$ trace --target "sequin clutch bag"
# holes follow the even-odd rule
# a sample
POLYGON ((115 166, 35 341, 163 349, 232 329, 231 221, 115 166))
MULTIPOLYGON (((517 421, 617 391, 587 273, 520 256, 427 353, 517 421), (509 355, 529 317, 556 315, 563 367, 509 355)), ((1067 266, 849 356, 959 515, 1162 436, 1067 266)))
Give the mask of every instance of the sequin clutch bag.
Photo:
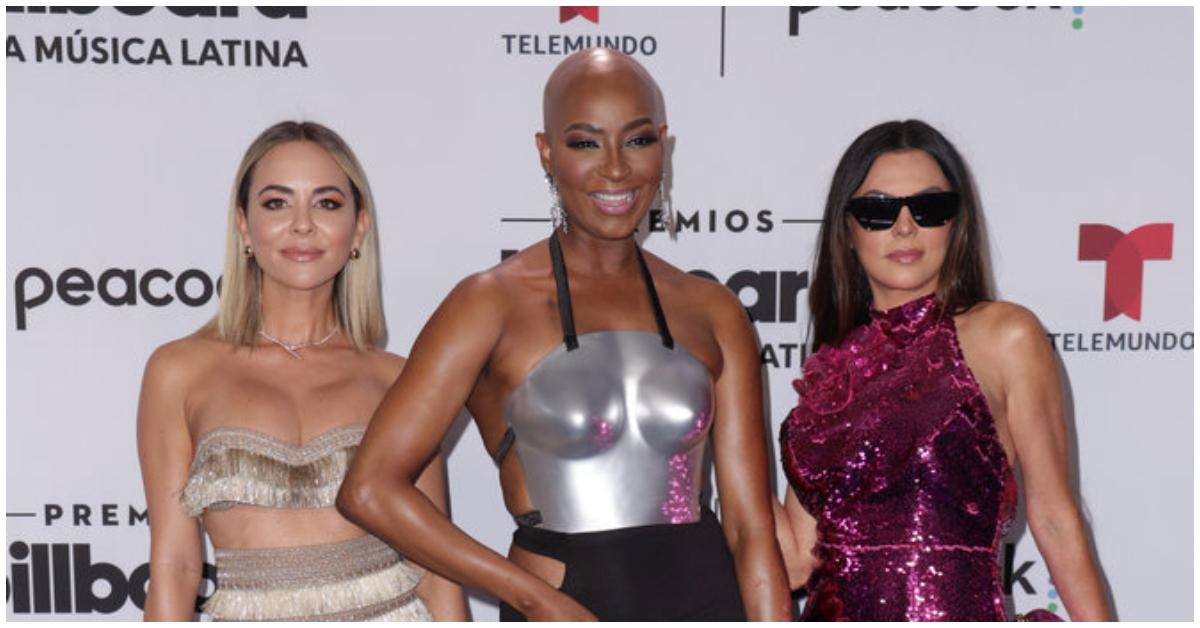
POLYGON ((1020 622, 1061 622, 1066 621, 1056 613, 1043 609, 1034 609, 1026 613, 1021 613, 1017 614, 1015 621, 1020 622))

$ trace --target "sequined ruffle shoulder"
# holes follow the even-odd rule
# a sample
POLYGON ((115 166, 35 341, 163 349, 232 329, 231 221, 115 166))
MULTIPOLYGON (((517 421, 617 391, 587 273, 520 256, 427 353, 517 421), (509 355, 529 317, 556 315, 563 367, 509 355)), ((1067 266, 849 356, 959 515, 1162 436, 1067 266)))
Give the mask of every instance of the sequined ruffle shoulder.
MULTIPOLYGON (((859 387, 875 377, 898 365, 897 354, 917 337, 925 333, 938 331, 940 311, 935 301, 931 295, 884 312, 872 310, 870 323, 855 328, 837 346, 825 345, 805 363, 803 377, 792 383, 799 396, 799 402, 816 414, 829 415, 841 411, 850 403, 855 385, 859 387)), ((933 370, 942 364, 929 364, 933 370)))
POLYGON ((208 508, 229 508, 238 503, 280 508, 312 508, 332 506, 343 478, 366 428, 361 425, 351 425, 331 429, 298 447, 256 430, 229 426, 215 428, 200 438, 181 500, 187 513, 195 517, 208 508))

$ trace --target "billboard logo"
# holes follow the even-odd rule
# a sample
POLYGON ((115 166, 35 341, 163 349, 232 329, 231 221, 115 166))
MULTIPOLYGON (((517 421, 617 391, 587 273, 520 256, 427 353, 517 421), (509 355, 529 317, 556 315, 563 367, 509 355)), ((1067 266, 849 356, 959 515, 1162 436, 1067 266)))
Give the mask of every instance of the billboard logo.
POLYGON ((1081 224, 1079 234, 1079 261, 1105 261, 1105 288, 1103 321, 1108 321, 1123 313, 1135 320, 1141 320, 1141 311, 1144 262, 1148 260, 1168 260, 1172 258, 1173 223, 1154 223, 1140 226, 1127 234, 1111 226, 1103 224, 1081 224))
MULTIPOLYGON (((7 597, 13 614, 109 614, 119 611, 130 601, 138 610, 145 610, 146 590, 150 575, 150 565, 144 562, 127 574, 115 564, 104 562, 93 562, 91 543, 30 543, 15 541, 9 545, 10 575, 7 581, 7 597)), ((206 562, 202 568, 202 578, 216 585, 216 569, 206 562)), ((199 596, 194 605, 198 613, 207 596, 199 596)))
POLYGON ((562 23, 568 22, 576 17, 581 17, 595 24, 599 23, 599 6, 559 6, 559 22, 562 23))

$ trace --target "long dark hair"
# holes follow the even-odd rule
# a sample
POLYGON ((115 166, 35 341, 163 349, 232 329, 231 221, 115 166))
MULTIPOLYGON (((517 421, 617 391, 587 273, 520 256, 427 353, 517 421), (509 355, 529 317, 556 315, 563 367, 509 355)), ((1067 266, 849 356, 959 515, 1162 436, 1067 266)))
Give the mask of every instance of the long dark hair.
POLYGON ((960 198, 960 210, 952 223, 947 255, 940 270, 937 295, 944 313, 956 314, 992 297, 990 274, 986 264, 986 240, 973 182, 965 162, 951 143, 936 129, 919 119, 882 123, 862 133, 847 149, 838 164, 831 183, 820 231, 815 269, 809 295, 814 350, 827 343, 836 344, 852 329, 868 320, 872 297, 866 274, 852 249, 845 208, 854 191, 861 185, 874 162, 882 154, 899 150, 918 149, 933 157, 960 198))

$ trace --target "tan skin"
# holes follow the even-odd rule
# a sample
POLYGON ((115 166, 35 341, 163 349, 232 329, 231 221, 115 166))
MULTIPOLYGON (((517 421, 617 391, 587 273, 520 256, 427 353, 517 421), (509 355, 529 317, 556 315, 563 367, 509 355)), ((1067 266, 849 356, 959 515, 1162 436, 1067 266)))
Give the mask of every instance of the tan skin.
MULTIPOLYGON (((144 377, 138 415, 138 447, 149 511, 152 573, 145 610, 146 620, 192 620, 203 564, 200 521, 187 515, 179 501, 199 437, 220 425, 249 428, 297 446, 336 427, 365 422, 405 365, 404 358, 378 350, 359 351, 340 333, 321 346, 301 349, 298 361, 278 346, 264 341, 252 348, 235 348, 211 334, 200 332, 161 346, 149 359, 144 377)), ((251 182, 252 198, 239 223, 243 241, 250 243, 263 271, 262 304, 265 330, 290 341, 321 339, 336 325, 331 304, 333 278, 367 233, 369 214, 355 211, 348 178, 324 148, 304 141, 278 144, 258 162, 251 182)), ((267 548, 338 542, 365 534, 333 508, 285 509, 240 505, 227 510, 208 510, 203 516, 203 525, 215 548, 267 548)), ((430 573, 417 588, 437 619, 466 620, 466 601, 458 585, 430 573)), ((445 463, 437 453, 421 472, 416 485, 437 508, 445 509, 445 463)))
MULTIPOLYGON (((1073 620, 1110 620, 1100 574, 1087 542, 1087 529, 1069 485, 1066 429, 1063 414, 1062 383, 1055 358, 1039 320, 1028 310, 1011 302, 995 301, 980 303, 954 318, 964 356, 988 403, 1005 455, 1021 472, 1029 528, 1073 620)), ((891 230, 867 231, 848 216, 855 251, 868 277, 876 309, 886 310, 935 291, 949 239, 950 227, 922 228, 916 224, 906 206, 891 230)), ((952 189, 936 161, 922 150, 888 152, 878 157, 854 196, 884 195, 905 196, 952 189)), ((789 489, 783 509, 790 526, 781 526, 780 540, 787 562, 790 585, 797 589, 807 581, 817 561, 811 551, 817 539, 816 522, 789 489)))
MULTIPOLYGON (((462 404, 466 403, 490 452, 496 450, 505 430, 502 403, 540 359, 563 341, 547 244, 542 240, 493 268, 463 280, 436 311, 414 345, 409 365, 382 403, 339 496, 339 506, 352 519, 440 573, 502 599, 532 620, 592 620, 596 617, 556 588, 562 583, 563 564, 513 547, 507 559, 472 539, 429 503, 413 484, 421 462, 437 449, 462 404)), ((656 330, 652 309, 636 264, 634 233, 653 200, 661 173, 666 125, 659 122, 652 84, 642 70, 619 57, 592 50, 565 60, 547 84, 546 131, 536 135, 541 164, 556 181, 569 216, 570 231, 560 234, 579 334, 600 330, 656 330), (633 204, 617 213, 602 211, 591 193, 633 192, 633 204)), ((739 585, 750 619, 790 619, 789 599, 770 506, 757 348, 741 304, 724 287, 686 274, 651 254, 645 256, 677 344, 692 352, 713 374, 715 385, 714 453, 725 535, 735 558, 739 585)), ((500 467, 500 480, 507 509, 516 516, 532 509, 516 450, 512 450, 500 467)))

